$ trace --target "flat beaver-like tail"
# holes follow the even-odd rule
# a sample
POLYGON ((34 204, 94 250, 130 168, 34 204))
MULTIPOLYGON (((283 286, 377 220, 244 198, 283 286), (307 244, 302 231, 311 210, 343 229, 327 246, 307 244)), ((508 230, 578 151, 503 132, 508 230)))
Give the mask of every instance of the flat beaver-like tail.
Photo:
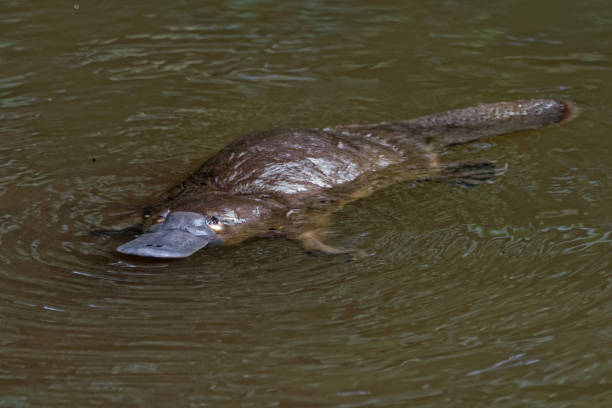
POLYGON ((550 99, 531 99, 487 104, 461 109, 443 112, 410 120, 383 124, 379 128, 418 137, 438 145, 444 146, 467 143, 485 137, 534 129, 564 122, 575 117, 577 112, 573 104, 566 101, 550 99))

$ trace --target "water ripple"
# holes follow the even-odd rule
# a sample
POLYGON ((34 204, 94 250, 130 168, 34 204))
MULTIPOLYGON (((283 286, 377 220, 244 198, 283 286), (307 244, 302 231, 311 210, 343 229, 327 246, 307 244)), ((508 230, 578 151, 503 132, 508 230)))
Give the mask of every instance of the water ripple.
POLYGON ((0 406, 294 406, 364 406, 517 405, 598 405, 609 399, 610 281, 610 128, 609 78, 610 16, 606 3, 530 5, 528 13, 511 3, 489 7, 461 2, 356 2, 349 7, 341 1, 256 2, 241 0, 205 5, 182 2, 116 6, 103 2, 56 5, 11 0, 0 17, 5 33, 0 45, 4 77, 0 81, 0 244, 0 314, 3 326, 0 406), (266 240, 201 252, 185 260, 155 261, 122 257, 113 251, 123 239, 89 236, 91 229, 130 227, 157 193, 178 181, 233 138, 252 131, 288 126, 314 127, 395 120, 476 103, 541 95, 573 99, 584 109, 580 118, 564 126, 489 140, 442 154, 442 162, 485 158, 509 164, 509 170, 496 184, 467 188, 447 183, 404 183, 350 204, 332 217, 327 243, 362 249, 369 255, 359 262, 333 256, 308 256, 294 241, 266 240))

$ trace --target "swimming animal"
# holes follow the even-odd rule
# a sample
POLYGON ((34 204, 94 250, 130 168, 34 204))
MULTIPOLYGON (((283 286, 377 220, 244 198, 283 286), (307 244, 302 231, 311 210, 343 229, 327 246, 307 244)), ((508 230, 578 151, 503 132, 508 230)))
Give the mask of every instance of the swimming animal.
POLYGON ((176 258, 187 257, 203 247, 235 244, 250 238, 281 236, 299 241, 306 250, 334 254, 343 253, 359 256, 360 250, 331 247, 323 242, 330 216, 348 203, 371 194, 394 183, 412 180, 455 180, 467 184, 480 184, 490 182, 504 172, 505 168, 497 168, 490 162, 484 160, 468 163, 441 163, 438 152, 446 147, 471 142, 484 137, 534 129, 563 122, 571 118, 575 110, 570 102, 550 99, 533 99, 487 104, 439 113, 410 120, 366 125, 353 125, 315 129, 288 128, 252 133, 235 140, 210 158, 183 182, 162 194, 144 217, 141 236, 116 248, 119 253, 153 258, 176 258))

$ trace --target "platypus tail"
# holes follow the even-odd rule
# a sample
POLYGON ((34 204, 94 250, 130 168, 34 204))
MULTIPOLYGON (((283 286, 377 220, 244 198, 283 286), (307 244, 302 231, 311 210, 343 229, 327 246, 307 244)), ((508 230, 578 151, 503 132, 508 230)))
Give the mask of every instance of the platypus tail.
POLYGON ((564 122, 576 116, 577 110, 572 103, 566 101, 550 99, 531 99, 508 102, 499 102, 443 112, 406 121, 381 124, 380 128, 410 136, 418 137, 441 146, 446 146, 467 143, 485 137, 535 129, 564 122))

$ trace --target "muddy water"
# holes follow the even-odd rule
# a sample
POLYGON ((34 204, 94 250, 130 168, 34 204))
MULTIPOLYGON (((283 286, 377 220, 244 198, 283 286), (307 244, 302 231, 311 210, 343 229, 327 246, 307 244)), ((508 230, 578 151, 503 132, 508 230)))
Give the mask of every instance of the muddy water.
POLYGON ((222 2, 60 2, 6 1, 0 11, 0 407, 410 406, 605 407, 612 401, 612 205, 612 105, 612 12, 607 1, 520 1, 494 5, 484 1, 283 2, 238 0, 222 2), (112 251, 121 241, 87 235, 93 228, 127 227, 152 196, 178 181, 230 140, 247 132, 282 126, 320 126, 395 120, 483 102, 541 96, 573 99, 582 109, 581 117, 565 126, 482 141, 447 153, 446 161, 487 158, 510 166, 498 184, 468 188, 447 184, 401 184, 349 205, 334 217, 328 243, 364 249, 370 256, 359 262, 305 255, 296 244, 282 240, 255 241, 236 247, 203 251, 177 262, 134 262, 112 251))

